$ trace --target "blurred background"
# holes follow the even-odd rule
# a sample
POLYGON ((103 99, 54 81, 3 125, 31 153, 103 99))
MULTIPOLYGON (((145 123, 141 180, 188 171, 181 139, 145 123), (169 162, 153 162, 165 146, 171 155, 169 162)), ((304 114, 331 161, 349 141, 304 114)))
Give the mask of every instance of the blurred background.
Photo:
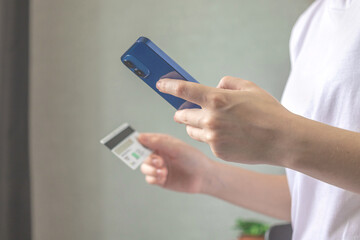
MULTIPOLYGON (((132 171, 99 143, 100 139, 124 122, 128 122, 140 132, 156 132, 167 133, 195 146, 214 159, 208 146, 194 141, 187 136, 184 126, 177 124, 173 121, 174 109, 120 63, 119 58, 139 36, 147 36, 202 84, 215 87, 223 75, 230 75, 250 80, 280 99, 290 68, 288 46, 291 29, 299 15, 309 4, 308 0, 289 1, 285 0, 230 0, 226 1, 194 0, 171 1, 167 0, 147 1, 103 0, 32 0, 30 6, 30 162, 32 213, 32 239, 41 240, 74 239, 78 240, 117 239, 234 239, 237 234, 232 228, 236 218, 257 219, 273 224, 279 221, 204 195, 194 195, 172 192, 148 185, 140 171, 132 171)), ((284 170, 276 167, 240 165, 242 167, 265 173, 283 174, 284 170)))

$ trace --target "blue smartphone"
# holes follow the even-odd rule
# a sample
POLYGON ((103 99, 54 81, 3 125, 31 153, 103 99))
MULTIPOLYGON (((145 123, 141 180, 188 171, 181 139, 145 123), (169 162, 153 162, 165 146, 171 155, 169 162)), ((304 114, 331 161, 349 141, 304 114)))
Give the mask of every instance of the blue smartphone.
POLYGON ((164 78, 179 79, 188 81, 198 83, 194 78, 183 69, 164 52, 149 39, 145 37, 140 37, 121 57, 122 63, 133 72, 149 86, 162 97, 174 107, 179 110, 189 108, 201 108, 200 106, 180 98, 160 92, 156 87, 156 82, 160 79, 164 78))

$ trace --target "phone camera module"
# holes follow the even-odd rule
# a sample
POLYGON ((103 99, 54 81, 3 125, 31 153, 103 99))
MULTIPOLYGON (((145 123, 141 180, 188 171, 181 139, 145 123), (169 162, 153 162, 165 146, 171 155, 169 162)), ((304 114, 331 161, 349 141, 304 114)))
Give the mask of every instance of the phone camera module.
POLYGON ((145 77, 145 76, 144 72, 136 68, 135 67, 134 72, 135 74, 140 77, 145 77))
POLYGON ((123 63, 129 68, 134 68, 135 66, 132 62, 128 60, 124 60, 123 63))

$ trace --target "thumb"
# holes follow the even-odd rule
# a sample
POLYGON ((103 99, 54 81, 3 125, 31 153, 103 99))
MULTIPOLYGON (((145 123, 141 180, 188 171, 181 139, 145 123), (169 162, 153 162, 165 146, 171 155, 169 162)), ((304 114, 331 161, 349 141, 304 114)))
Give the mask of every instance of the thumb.
POLYGON ((229 76, 226 76, 222 78, 217 86, 217 88, 233 90, 246 90, 250 88, 253 83, 249 81, 239 78, 237 78, 229 76))
POLYGON ((146 147, 154 151, 162 149, 160 150, 162 150, 168 146, 169 138, 170 137, 164 134, 152 133, 141 133, 138 137, 139 142, 145 146, 146 147))

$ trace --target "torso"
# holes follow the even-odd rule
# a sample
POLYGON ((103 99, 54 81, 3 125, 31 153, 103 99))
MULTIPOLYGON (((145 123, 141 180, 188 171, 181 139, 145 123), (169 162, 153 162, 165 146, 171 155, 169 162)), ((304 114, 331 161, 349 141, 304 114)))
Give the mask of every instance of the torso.
MULTIPOLYGON (((292 67, 292 71, 283 95, 282 104, 291 111, 302 116, 334 126, 353 131, 360 132, 360 0, 347 1, 343 0, 321 0, 315 2, 300 18, 293 30, 290 44, 292 67)), ((294 231, 293 240, 315 239, 319 240, 360 239, 360 195, 333 186, 292 170, 287 169, 287 172, 292 199, 292 220, 294 231)))

